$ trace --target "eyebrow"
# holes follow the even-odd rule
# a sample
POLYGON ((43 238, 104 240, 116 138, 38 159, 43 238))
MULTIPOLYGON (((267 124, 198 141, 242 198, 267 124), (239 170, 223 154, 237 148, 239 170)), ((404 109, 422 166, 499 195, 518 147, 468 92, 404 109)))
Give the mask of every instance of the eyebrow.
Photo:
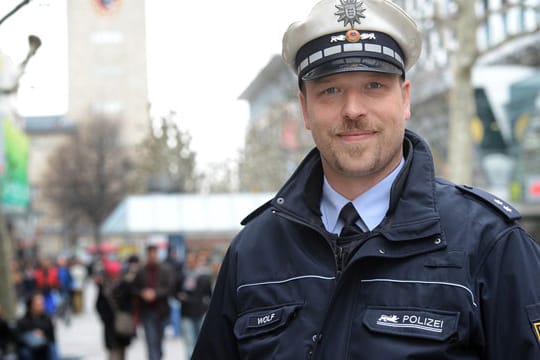
POLYGON ((330 80, 328 76, 317 79, 309 81, 313 84, 325 84, 333 82, 335 82, 335 80, 330 80))

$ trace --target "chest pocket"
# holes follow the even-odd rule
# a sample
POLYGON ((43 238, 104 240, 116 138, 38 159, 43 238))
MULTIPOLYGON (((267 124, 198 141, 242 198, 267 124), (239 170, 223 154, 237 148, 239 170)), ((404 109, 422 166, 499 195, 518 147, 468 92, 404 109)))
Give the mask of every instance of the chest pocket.
POLYGON ((457 332, 459 317, 459 312, 440 311, 427 309, 403 308, 368 307, 365 312, 363 319, 363 323, 371 332, 409 337, 422 338, 441 341, 445 341, 457 332))
POLYGON ((244 340, 249 338, 262 336, 276 332, 284 328, 296 317, 296 313, 299 311, 303 304, 287 304, 279 307, 264 309, 258 309, 252 312, 242 314, 237 320, 234 327, 234 334, 238 340, 244 340))

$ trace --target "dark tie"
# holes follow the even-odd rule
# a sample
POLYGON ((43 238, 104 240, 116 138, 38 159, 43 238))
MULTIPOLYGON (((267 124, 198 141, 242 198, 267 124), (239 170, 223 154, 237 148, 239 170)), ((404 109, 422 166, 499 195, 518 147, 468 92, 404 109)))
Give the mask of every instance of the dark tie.
POLYGON ((356 222, 361 219, 354 206, 350 201, 344 206, 340 212, 339 217, 343 222, 343 227, 340 233, 339 237, 349 236, 357 234, 363 233, 363 230, 357 226, 356 222))

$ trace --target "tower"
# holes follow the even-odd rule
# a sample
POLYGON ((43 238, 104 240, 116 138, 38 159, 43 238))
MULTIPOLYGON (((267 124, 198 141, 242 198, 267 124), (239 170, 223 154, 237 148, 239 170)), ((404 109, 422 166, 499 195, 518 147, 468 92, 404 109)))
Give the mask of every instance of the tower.
POLYGON ((147 128, 148 114, 147 66, 146 57, 145 0, 69 0, 68 5, 68 53, 69 63, 68 78, 69 94, 67 118, 76 123, 98 117, 117 119, 122 123, 122 142, 129 146, 139 142, 147 128))

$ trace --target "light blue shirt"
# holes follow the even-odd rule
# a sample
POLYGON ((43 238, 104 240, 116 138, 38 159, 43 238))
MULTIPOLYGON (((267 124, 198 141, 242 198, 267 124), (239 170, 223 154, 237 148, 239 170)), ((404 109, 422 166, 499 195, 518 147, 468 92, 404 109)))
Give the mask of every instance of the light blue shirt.
MULTIPOLYGON (((399 165, 386 177, 367 191, 352 201, 355 208, 362 219, 357 222, 357 225, 365 231, 374 229, 384 218, 389 207, 391 187, 397 176, 404 165, 404 160, 402 159, 399 165)), ((342 222, 339 218, 339 214, 341 210, 350 200, 349 200, 334 190, 328 182, 326 176, 324 178, 320 208, 322 215, 322 221, 328 232, 339 234, 343 226, 342 222)))

